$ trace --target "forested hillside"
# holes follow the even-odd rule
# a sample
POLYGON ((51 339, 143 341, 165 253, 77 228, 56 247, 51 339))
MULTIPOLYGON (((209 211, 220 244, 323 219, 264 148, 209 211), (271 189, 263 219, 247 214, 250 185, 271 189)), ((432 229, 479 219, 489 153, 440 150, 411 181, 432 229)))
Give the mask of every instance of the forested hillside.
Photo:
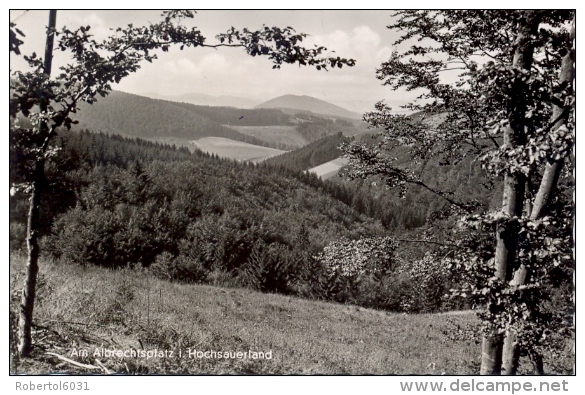
MULTIPOLYGON (((408 240, 437 239, 445 227, 453 226, 448 202, 425 189, 410 189, 403 200, 381 185, 361 180, 320 181, 316 176, 271 163, 253 164, 215 158, 201 152, 135 139, 85 132, 62 132, 57 145, 62 147, 47 165, 48 190, 41 212, 44 251, 54 259, 85 265, 92 264, 114 268, 125 266, 148 268, 150 273, 167 280, 240 287, 362 305, 396 311, 434 311, 461 307, 458 300, 447 298, 447 292, 458 279, 457 275, 422 259, 434 244, 412 243, 408 240), (434 273, 431 277, 424 275, 430 270, 434 273)), ((491 205, 492 191, 476 165, 466 158, 459 168, 451 168, 447 174, 440 164, 432 161, 419 168, 420 175, 432 186, 440 185, 456 196, 476 197, 480 204, 491 205)), ((27 201, 20 191, 10 198, 10 242, 13 251, 23 247, 27 201)), ((11 150, 11 180, 19 181, 20 162, 11 150)), ((394 154, 404 161, 409 157, 408 147, 397 146, 394 154)), ((348 139, 338 135, 323 142, 331 148, 348 139)), ((306 161, 308 149, 299 158, 306 161)))
MULTIPOLYGON (((77 133, 63 133, 60 143, 62 147, 54 161, 62 171, 57 172, 54 164, 47 169, 50 187, 43 208, 45 248, 54 257, 81 264, 94 264, 111 267, 144 265, 165 278, 184 281, 236 284, 266 291, 335 297, 336 293, 320 283, 330 281, 325 267, 313 257, 329 243, 343 237, 350 239, 381 236, 385 233, 380 223, 360 214, 316 188, 321 183, 315 177, 287 170, 211 158, 204 154, 142 141, 85 132, 77 133)), ((23 245, 26 199, 18 192, 11 200, 11 243, 15 249, 23 245)), ((14 166, 13 180, 18 179, 18 167, 14 166)))
POLYGON ((242 109, 249 109, 255 106, 259 102, 253 99, 244 97, 226 95, 217 96, 200 93, 190 93, 165 95, 158 92, 141 92, 140 95, 152 98, 175 102, 189 103, 200 106, 227 107, 242 109))
MULTIPOLYGON (((348 180, 342 172, 339 177, 328 179, 324 184, 325 190, 357 211, 379 220, 388 230, 412 230, 429 224, 438 218, 448 217, 449 201, 422 187, 409 189, 402 199, 395 191, 388 190, 380 180, 348 180)), ((486 178, 479 165, 470 158, 463 158, 457 167, 448 167, 436 160, 429 160, 414 167, 423 181, 431 187, 447 191, 449 196, 456 200, 460 198, 473 199, 483 206, 493 208, 497 202, 494 197, 500 191, 498 182, 486 178)), ((304 171, 339 157, 343 154, 338 148, 342 144, 353 140, 348 137, 338 134, 320 139, 300 148, 266 160, 264 163, 275 166, 282 166, 295 171, 304 171)), ((395 158, 397 164, 411 163, 412 147, 395 143, 395 147, 386 154, 395 158)), ((369 135, 355 137, 360 141, 376 144, 379 140, 369 135)))
POLYGON ((281 125, 285 126, 294 124, 291 116, 278 109, 243 109, 228 107, 201 106, 188 103, 180 103, 178 102, 174 104, 189 111, 202 115, 222 125, 247 126, 266 126, 281 125))
POLYGON ((344 119, 324 118, 308 114, 297 114, 297 118, 299 123, 296 130, 309 141, 313 141, 324 137, 341 133, 348 135, 361 133, 359 127, 356 127, 353 122, 344 119))
POLYGON ((194 111, 189 110, 178 104, 166 101, 153 99, 121 92, 112 91, 108 96, 91 105, 82 105, 76 116, 80 123, 79 127, 107 133, 115 133, 127 136, 146 138, 166 138, 170 137, 193 140, 205 137, 223 137, 258 145, 264 144, 261 140, 240 133, 222 125, 194 111))
MULTIPOLYGON (((410 263, 402 259, 421 256, 420 251, 414 255, 388 238, 391 233, 377 220, 363 214, 379 215, 361 202, 375 202, 376 193, 343 184, 324 183, 312 175, 267 164, 255 165, 214 158, 205 154, 136 139, 85 132, 61 133, 58 145, 62 147, 47 168, 49 190, 42 209, 44 250, 56 259, 86 265, 147 267, 152 274, 170 280, 245 287, 258 290, 340 301, 393 310, 431 311, 452 306, 452 302, 441 298, 421 297, 421 293, 439 293, 451 280, 441 282, 440 287, 419 288, 409 273, 410 263)), ((10 232, 11 249, 23 247, 27 200, 18 191, 11 197, 10 232)), ((19 176, 18 160, 11 154, 11 177, 15 182, 19 176)), ((403 224, 394 224, 397 229, 409 225, 405 218, 403 224)))
POLYGON ((267 159, 265 163, 277 166, 283 166, 289 169, 297 171, 303 171, 319 165, 339 157, 343 153, 339 150, 339 146, 344 142, 350 142, 349 138, 343 136, 341 132, 339 134, 323 137, 303 147, 272 158, 267 159))

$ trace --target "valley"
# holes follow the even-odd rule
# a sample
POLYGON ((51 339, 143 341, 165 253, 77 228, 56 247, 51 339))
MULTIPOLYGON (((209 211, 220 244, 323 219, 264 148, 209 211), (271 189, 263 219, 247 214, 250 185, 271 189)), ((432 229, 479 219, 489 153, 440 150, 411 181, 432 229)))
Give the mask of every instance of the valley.
MULTIPOLYGON (((289 108, 253 108, 217 107, 151 98, 117 91, 113 91, 106 97, 90 106, 82 103, 77 118, 79 122, 75 129, 88 129, 94 131, 155 140, 178 141, 188 141, 211 137, 218 137, 285 151, 299 148, 320 138, 342 132, 347 135, 357 135, 365 133, 365 126, 358 121, 332 115, 318 113, 325 102, 307 97, 294 101, 289 108), (318 102, 314 113, 305 109, 318 102)), ((240 159, 237 154, 233 159, 240 159)), ((178 100, 181 96, 172 98, 178 100)))
MULTIPOLYGON (((409 241, 429 237, 434 243, 452 223, 445 200, 425 189, 407 191, 404 198, 364 180, 335 177, 349 161, 339 147, 350 143, 377 144, 381 140, 355 120, 288 108, 237 109, 166 101, 115 92, 104 101, 81 108, 80 125, 72 132, 60 132, 56 162, 66 164, 66 171, 58 175, 49 167, 49 189, 41 211, 46 220, 41 231, 44 249, 37 313, 39 323, 53 332, 42 332, 46 353, 24 364, 13 363, 17 372, 85 373, 84 369, 62 363, 56 355, 70 354, 75 348, 155 348, 176 352, 194 347, 232 351, 271 351, 271 360, 130 360, 102 359, 109 371, 124 374, 470 374, 478 370, 479 321, 466 302, 449 298, 449 290, 458 284, 460 272, 448 272, 436 262, 425 262, 426 254, 438 251, 433 245, 393 244, 394 237, 409 241), (343 271, 356 267, 370 275, 351 276, 343 271), (81 283, 81 288, 71 288, 66 281, 81 283), (91 299, 91 315, 82 312, 91 299), (372 272, 379 263, 385 270, 372 272)), ((494 207, 501 185, 490 187, 472 158, 463 158, 459 165, 447 169, 435 158, 413 168, 429 186, 494 207)), ((26 198, 19 192, 11 199, 11 285, 21 282, 25 244, 26 198)), ((549 372, 568 373, 573 362, 569 338, 558 338, 555 347, 562 347, 549 361, 549 372)), ((400 166, 408 166, 417 148, 392 141, 387 153, 400 166)), ((441 122, 441 116, 416 114, 413 121, 441 122)), ((520 371, 530 372, 531 365, 523 359, 520 371)), ((17 294, 13 292, 12 311, 17 310, 17 294)), ((81 358, 77 361, 93 367, 93 360, 81 358)), ((18 177, 19 166, 13 166, 13 177, 18 177)), ((11 325, 16 325, 16 316, 11 312, 11 325)))

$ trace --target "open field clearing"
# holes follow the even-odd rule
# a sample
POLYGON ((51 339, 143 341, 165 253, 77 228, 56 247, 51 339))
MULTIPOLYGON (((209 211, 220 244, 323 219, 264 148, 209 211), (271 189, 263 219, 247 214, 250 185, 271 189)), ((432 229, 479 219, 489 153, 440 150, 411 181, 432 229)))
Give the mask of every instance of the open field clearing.
POLYGON ((197 140, 191 141, 194 145, 203 151, 211 154, 215 154, 223 158, 234 159, 240 161, 256 161, 264 159, 271 156, 278 155, 286 151, 254 145, 225 138, 215 137, 207 137, 197 140))
POLYGON ((312 168, 307 171, 315 174, 320 177, 324 180, 330 178, 334 176, 338 173, 340 169, 348 163, 348 159, 344 158, 338 158, 333 160, 312 168))
POLYGON ((292 149, 299 148, 309 143, 309 141, 296 130, 296 126, 243 126, 223 125, 235 130, 243 134, 257 138, 273 146, 287 147, 287 148, 292 149))

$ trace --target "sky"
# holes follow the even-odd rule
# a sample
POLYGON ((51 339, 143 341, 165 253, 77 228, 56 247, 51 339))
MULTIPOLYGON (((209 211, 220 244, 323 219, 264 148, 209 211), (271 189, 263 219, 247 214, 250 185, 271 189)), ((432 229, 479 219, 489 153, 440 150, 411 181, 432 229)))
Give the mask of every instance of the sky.
MULTIPOLYGON (((136 94, 155 93, 160 95, 201 94, 216 96, 226 95, 248 98, 259 103, 284 94, 306 95, 331 102, 353 111, 362 113, 373 109, 375 103, 383 99, 396 109, 414 97, 413 93, 391 91, 375 78, 376 68, 391 55, 398 34, 385 27, 392 22, 391 11, 342 11, 326 10, 304 11, 242 11, 198 11, 194 19, 184 23, 188 26, 197 26, 210 43, 215 42, 215 34, 227 31, 230 27, 258 29, 264 25, 284 27, 291 26, 296 30, 310 35, 304 43, 308 47, 317 44, 327 47, 336 56, 356 59, 356 66, 328 71, 318 71, 313 68, 285 65, 279 70, 273 70, 271 62, 266 58, 248 56, 242 49, 234 48, 209 49, 205 48, 187 48, 182 51, 174 47, 167 53, 161 53, 158 60, 151 64, 145 63, 140 70, 122 81, 114 89, 136 94)), ((73 28, 88 24, 96 38, 103 38, 113 33, 110 28, 123 27, 132 22, 135 26, 160 21, 160 11, 109 11, 79 10, 75 11, 58 11, 57 26, 73 28)), ((44 49, 44 29, 48 20, 48 11, 26 11, 12 10, 9 17, 25 34, 22 52, 42 54, 44 49)), ((25 66, 19 56, 10 55, 11 69, 20 69, 25 66)), ((54 69, 68 61, 58 50, 54 59, 54 69)))

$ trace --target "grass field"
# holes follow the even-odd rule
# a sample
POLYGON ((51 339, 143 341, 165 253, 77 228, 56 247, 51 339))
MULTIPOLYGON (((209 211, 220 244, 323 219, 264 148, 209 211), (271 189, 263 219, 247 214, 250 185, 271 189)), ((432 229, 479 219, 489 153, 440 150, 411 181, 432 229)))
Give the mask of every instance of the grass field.
MULTIPOLYGON (((476 341, 461 335, 465 328, 476 328, 477 320, 473 313, 404 315, 331 303, 311 301, 274 294, 263 294, 247 290, 180 284, 154 279, 145 272, 128 269, 114 271, 95 267, 84 267, 41 261, 33 337, 35 350, 32 358, 11 361, 11 373, 104 373, 100 363, 110 372, 125 374, 374 374, 472 374, 478 372, 480 347, 476 341), (264 359, 239 358, 233 359, 188 357, 188 351, 266 352, 264 359), (150 358, 108 355, 103 350, 137 350, 166 352, 166 357, 159 356, 150 358), (82 368, 48 353, 53 353, 96 368, 82 368)), ((25 257, 12 255, 10 264, 11 296, 11 330, 14 330, 16 308, 24 272, 25 257)))
POLYGON ((294 149, 299 148, 309 143, 310 142, 296 130, 296 126, 243 126, 223 125, 225 126, 234 129, 243 134, 255 137, 263 141, 272 146, 279 147, 286 147, 286 149, 294 149))
POLYGON ((339 170, 348 163, 348 159, 344 158, 338 158, 333 160, 312 168, 307 171, 311 172, 322 178, 324 180, 332 177, 338 174, 339 170))
POLYGON ((260 146, 225 138, 215 137, 207 137, 196 140, 190 142, 203 151, 211 154, 215 154, 223 158, 233 159, 241 161, 259 161, 275 155, 283 154, 285 151, 260 146))

